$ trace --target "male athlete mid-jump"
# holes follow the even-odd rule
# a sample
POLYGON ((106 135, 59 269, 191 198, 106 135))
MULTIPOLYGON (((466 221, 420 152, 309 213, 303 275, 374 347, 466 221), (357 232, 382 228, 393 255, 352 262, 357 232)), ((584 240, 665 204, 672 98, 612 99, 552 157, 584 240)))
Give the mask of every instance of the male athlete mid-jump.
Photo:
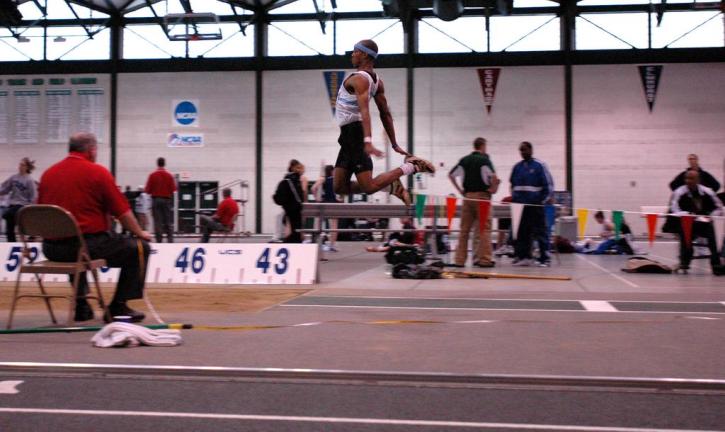
POLYGON ((418 172, 435 173, 435 168, 430 162, 414 156, 404 150, 397 144, 392 116, 389 109, 385 95, 383 82, 374 70, 374 62, 378 54, 377 44, 371 40, 363 40, 355 44, 351 61, 357 71, 346 77, 338 92, 336 103, 336 119, 340 128, 340 136, 338 140, 341 147, 334 169, 334 191, 339 194, 362 193, 372 194, 388 186, 391 194, 399 198, 407 205, 411 204, 410 195, 400 181, 400 177, 418 172), (372 178, 373 163, 370 155, 381 157, 384 153, 373 145, 369 104, 371 97, 376 102, 382 123, 394 150, 405 156, 403 164, 399 167, 372 178), (350 181, 354 172, 357 182, 350 181))

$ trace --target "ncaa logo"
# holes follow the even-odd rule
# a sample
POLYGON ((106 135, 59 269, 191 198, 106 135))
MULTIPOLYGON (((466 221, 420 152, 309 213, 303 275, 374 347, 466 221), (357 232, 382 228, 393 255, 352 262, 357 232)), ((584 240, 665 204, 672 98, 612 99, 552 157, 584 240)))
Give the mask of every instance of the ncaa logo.
POLYGON ((169 135, 168 140, 168 146, 180 146, 182 143, 181 138, 178 134, 174 133, 173 133, 169 135))
POLYGON ((182 101, 177 104, 174 110, 174 118, 177 123, 184 126, 189 126, 193 124, 197 120, 198 116, 198 110, 196 106, 193 102, 189 101, 182 101))

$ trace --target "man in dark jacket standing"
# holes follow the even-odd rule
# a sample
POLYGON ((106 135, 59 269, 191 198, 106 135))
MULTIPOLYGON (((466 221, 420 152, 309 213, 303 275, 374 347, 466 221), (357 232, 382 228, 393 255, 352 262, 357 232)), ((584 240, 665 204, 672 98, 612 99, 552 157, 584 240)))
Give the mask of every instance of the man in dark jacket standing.
POLYGON ((544 205, 551 203, 554 189, 552 177, 546 165, 540 160, 533 158, 533 147, 531 143, 524 141, 518 147, 523 160, 517 163, 513 168, 510 179, 512 194, 512 202, 516 203, 531 204, 524 207, 518 231, 515 235, 515 258, 512 265, 523 266, 531 265, 531 254, 532 238, 538 242, 540 253, 537 264, 542 267, 550 267, 549 258, 547 252, 549 248, 544 205))

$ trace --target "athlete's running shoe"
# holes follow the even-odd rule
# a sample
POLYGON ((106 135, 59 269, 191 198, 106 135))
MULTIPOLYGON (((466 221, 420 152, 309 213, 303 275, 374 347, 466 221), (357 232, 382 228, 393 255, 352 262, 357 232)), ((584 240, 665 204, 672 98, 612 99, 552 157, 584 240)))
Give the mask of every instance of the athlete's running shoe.
POLYGON ((435 173, 436 170, 434 165, 429 161, 412 155, 405 158, 405 162, 412 163, 415 167, 417 172, 422 172, 435 173))
POLYGON ((406 206, 410 206, 412 203, 412 199, 409 193, 400 180, 401 179, 396 179, 390 186, 389 193, 394 196, 400 199, 406 206))

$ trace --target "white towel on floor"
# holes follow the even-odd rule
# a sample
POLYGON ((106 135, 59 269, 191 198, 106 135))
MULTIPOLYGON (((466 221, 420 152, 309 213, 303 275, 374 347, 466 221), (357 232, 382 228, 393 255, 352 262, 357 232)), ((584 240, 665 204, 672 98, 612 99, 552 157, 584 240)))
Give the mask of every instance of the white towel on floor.
POLYGON ((105 326, 97 333, 91 339, 93 346, 102 348, 115 347, 133 347, 141 345, 156 346, 176 346, 182 344, 182 339, 179 330, 154 330, 138 325, 121 322, 113 322, 105 326))

